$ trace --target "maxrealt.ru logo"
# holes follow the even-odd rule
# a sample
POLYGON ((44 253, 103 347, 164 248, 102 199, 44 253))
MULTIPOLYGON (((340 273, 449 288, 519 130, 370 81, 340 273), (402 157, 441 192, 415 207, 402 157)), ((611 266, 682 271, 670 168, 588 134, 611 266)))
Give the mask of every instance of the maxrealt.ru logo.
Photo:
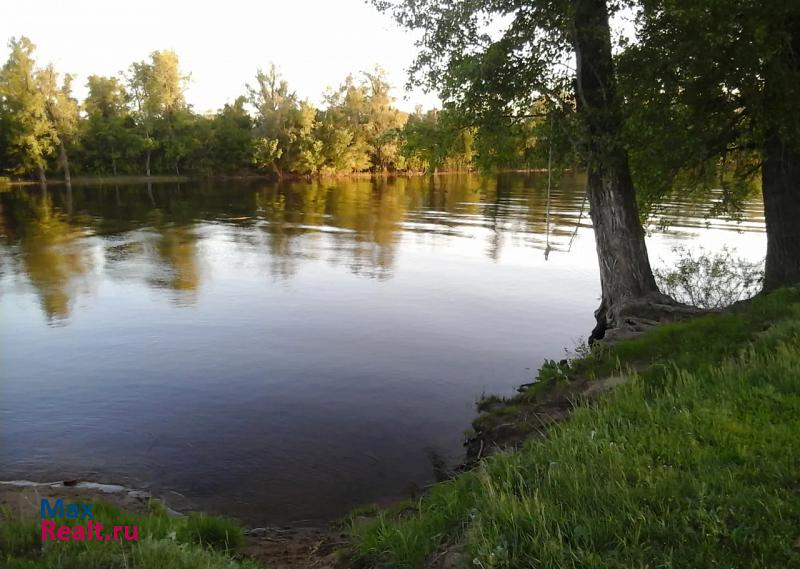
POLYGON ((103 525, 94 521, 91 503, 73 503, 65 504, 62 499, 57 499, 52 505, 48 499, 41 499, 40 515, 42 519, 41 532, 41 539, 45 541, 49 540, 56 541, 118 541, 124 539, 130 541, 138 541, 138 526, 120 526, 116 525, 109 527, 106 533, 102 533, 104 529, 103 525), (81 520, 84 525, 75 525, 70 520, 81 520))

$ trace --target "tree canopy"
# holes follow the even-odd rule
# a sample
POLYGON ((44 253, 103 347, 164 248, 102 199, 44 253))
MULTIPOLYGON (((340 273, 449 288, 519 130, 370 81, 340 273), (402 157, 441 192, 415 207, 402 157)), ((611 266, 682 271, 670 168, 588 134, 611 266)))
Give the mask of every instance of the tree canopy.
POLYGON ((500 129, 470 124, 450 110, 406 113, 396 107, 385 72, 379 67, 345 77, 340 85, 326 89, 321 108, 299 97, 274 65, 258 70, 243 94, 214 113, 198 114, 184 98, 190 75, 182 69, 177 54, 169 50, 153 51, 146 60, 135 62, 117 76, 90 75, 86 80, 87 96, 80 102, 72 95, 73 76, 58 71, 51 65, 37 66, 34 44, 25 37, 10 41, 11 54, 0 75, 0 175, 29 176, 75 172, 79 175, 217 174, 328 175, 368 172, 428 172, 495 167, 530 168, 544 166, 541 156, 532 151, 541 119, 527 118, 503 134, 500 129))

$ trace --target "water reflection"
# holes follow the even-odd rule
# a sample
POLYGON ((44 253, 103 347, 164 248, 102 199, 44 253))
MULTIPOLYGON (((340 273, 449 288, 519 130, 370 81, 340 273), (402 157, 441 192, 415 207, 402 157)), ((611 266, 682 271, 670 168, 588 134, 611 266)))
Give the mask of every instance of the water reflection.
POLYGON ((536 248, 568 252, 580 226, 589 226, 581 177, 564 178, 552 194, 548 217, 544 179, 536 176, 502 176, 482 178, 470 174, 439 177, 292 182, 278 185, 258 183, 213 183, 142 186, 95 187, 44 191, 20 189, 2 194, 2 259, 17 273, 24 275, 40 297, 42 308, 51 323, 65 323, 75 296, 90 289, 91 280, 103 274, 118 279, 140 278, 153 288, 172 291, 178 305, 192 305, 204 278, 200 251, 203 240, 219 238, 222 234, 245 249, 262 249, 270 273, 275 279, 290 280, 304 261, 320 259, 366 278, 391 279, 399 242, 405 235, 434 240, 438 236, 454 236, 484 241, 478 245, 490 259, 498 260, 508 239, 536 248), (216 231, 219 225, 234 227, 235 231, 216 231))
MULTIPOLYGON (((581 175, 559 178, 548 201, 546 175, 511 175, 267 183, 252 181, 78 187, 45 191, 25 188, 0 193, 0 478, 88 478, 181 493, 194 505, 260 523, 335 516, 358 504, 407 494, 410 486, 431 483, 443 463, 461 458, 461 435, 474 415, 474 400, 483 392, 509 392, 529 379, 544 358, 557 358, 590 329, 599 291, 595 250, 581 175)), ((672 228, 662 233, 654 223, 648 243, 652 260, 669 259, 671 246, 700 238, 705 247, 732 245, 749 258, 764 257, 763 219, 757 200, 747 206, 742 224, 706 217, 703 207, 673 199, 660 214, 672 228)))
POLYGON ((72 219, 63 209, 69 211, 68 202, 60 207, 54 205, 52 196, 49 192, 18 191, 13 206, 4 203, 2 224, 4 239, 2 261, 9 271, 25 274, 38 295, 41 308, 50 323, 54 325, 65 323, 70 314, 74 298, 78 293, 86 291, 90 286, 89 275, 94 269, 94 260, 91 249, 85 246, 84 238, 89 235, 88 228, 79 220, 72 219))

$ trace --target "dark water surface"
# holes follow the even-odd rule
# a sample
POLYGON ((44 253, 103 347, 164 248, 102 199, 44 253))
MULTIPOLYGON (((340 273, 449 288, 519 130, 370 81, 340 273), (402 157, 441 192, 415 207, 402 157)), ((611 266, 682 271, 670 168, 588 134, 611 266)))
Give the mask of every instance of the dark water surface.
MULTIPOLYGON (((12 190, 0 194, 0 479, 86 479, 127 484, 185 498, 190 505, 260 523, 332 518, 357 505, 399 497, 433 480, 436 456, 456 463, 462 456, 462 434, 474 416, 474 401, 484 392, 511 394, 516 385, 529 381, 544 358, 559 358, 590 330, 600 291, 594 247, 581 176, 563 178, 553 191, 548 225, 546 177, 516 174, 496 177, 458 176, 373 181, 361 180, 281 184, 229 182, 115 186, 12 190)), ((648 241, 653 264, 670 260, 670 247, 681 243, 714 249, 726 244, 754 260, 763 257, 765 246, 761 208, 757 200, 745 211, 743 224, 707 219, 691 203, 669 203, 662 214, 674 223, 668 232, 654 230, 648 241)))

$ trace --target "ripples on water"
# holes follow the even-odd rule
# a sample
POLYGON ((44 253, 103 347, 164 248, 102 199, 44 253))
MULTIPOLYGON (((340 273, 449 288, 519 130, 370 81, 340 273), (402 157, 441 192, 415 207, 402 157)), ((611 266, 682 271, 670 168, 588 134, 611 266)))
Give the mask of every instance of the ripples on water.
MULTIPOLYGON (((24 188, 0 194, 0 478, 87 478, 180 493, 193 505, 259 522, 331 518, 358 504, 401 496, 433 479, 432 455, 458 462, 462 434, 474 415, 474 402, 482 392, 510 393, 516 385, 529 381, 544 358, 559 358, 591 329, 599 288, 593 238, 580 176, 563 178, 551 194, 548 224, 546 176, 510 175, 483 178, 465 175, 376 181, 358 180, 302 183, 220 182, 142 186, 95 186, 71 190, 24 188)), ((706 217, 707 208, 672 200, 659 210, 647 241, 653 263, 669 262, 673 245, 734 246, 749 259, 763 258, 765 243, 760 203, 752 200, 739 223, 706 217), (657 228, 669 220, 669 233, 657 228)))

